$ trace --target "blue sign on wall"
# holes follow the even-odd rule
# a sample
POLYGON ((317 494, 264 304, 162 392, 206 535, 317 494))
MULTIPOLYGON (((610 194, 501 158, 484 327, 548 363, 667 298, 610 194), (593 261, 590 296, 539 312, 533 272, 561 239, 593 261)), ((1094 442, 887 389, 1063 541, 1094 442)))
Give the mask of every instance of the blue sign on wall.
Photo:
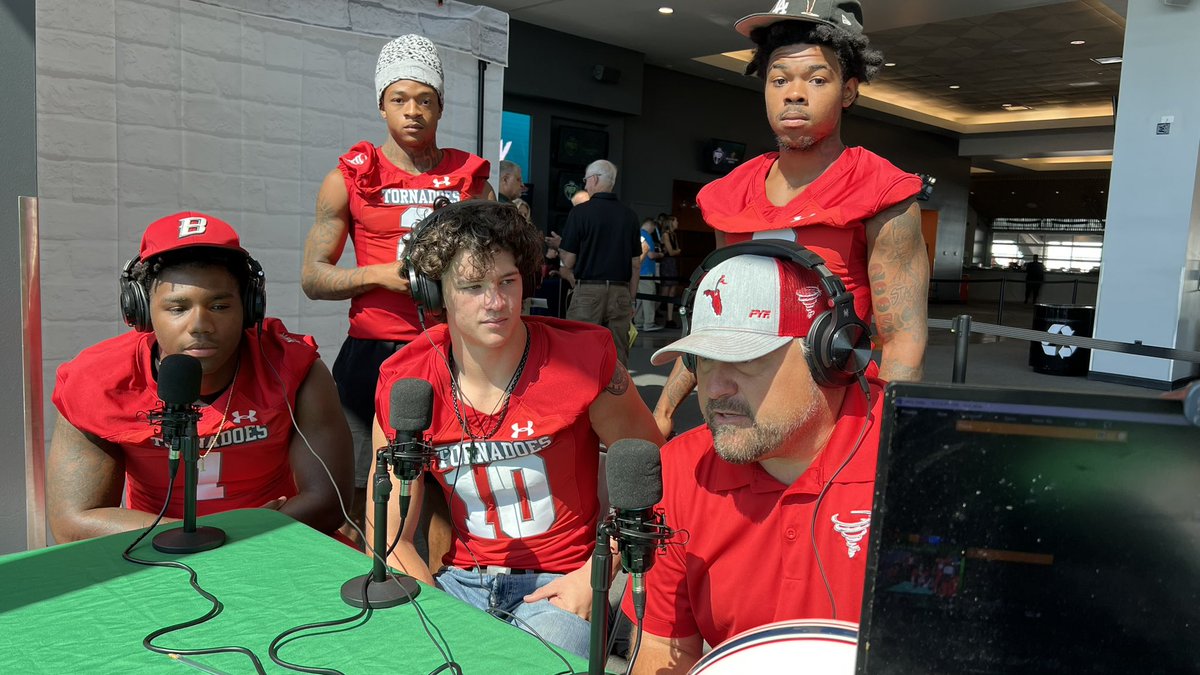
POLYGON ((529 181, 530 171, 529 163, 530 151, 530 135, 531 119, 529 115, 504 111, 502 115, 502 125, 499 158, 513 162, 519 166, 525 179, 529 181))

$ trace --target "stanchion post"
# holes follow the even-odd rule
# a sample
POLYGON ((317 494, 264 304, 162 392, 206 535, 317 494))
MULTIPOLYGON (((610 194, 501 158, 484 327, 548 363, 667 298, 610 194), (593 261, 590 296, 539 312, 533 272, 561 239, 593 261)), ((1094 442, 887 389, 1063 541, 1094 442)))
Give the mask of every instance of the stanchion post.
POLYGON ((952 330, 955 334, 955 346, 952 383, 965 383, 971 320, 971 315, 962 314, 954 318, 952 330))
POLYGON ((1073 283, 1072 295, 1071 304, 1077 304, 1078 279, 1073 279, 1072 283, 1073 283))
POLYGON ((1000 280, 999 301, 998 305, 996 322, 999 326, 1003 324, 1003 314, 1005 298, 1006 277, 1002 276, 1000 280))

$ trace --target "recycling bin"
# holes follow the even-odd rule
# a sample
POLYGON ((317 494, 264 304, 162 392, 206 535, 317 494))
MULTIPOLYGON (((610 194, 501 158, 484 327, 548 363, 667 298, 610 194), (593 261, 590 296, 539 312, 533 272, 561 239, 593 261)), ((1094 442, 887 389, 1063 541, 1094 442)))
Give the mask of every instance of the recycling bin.
MULTIPOLYGON (((1049 341, 1035 341, 1030 343, 1029 364, 1036 372, 1064 376, 1080 376, 1088 374, 1090 360, 1090 349, 1066 345, 1059 345, 1049 341)), ((1036 304, 1032 328, 1039 331, 1067 335, 1091 337, 1093 333, 1095 306, 1064 304, 1036 304)))

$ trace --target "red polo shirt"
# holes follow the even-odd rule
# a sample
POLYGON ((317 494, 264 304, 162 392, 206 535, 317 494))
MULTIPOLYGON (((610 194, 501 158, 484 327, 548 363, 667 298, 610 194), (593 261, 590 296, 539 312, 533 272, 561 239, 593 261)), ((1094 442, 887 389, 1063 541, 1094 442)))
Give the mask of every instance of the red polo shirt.
MULTIPOLYGON (((753 627, 780 620, 833 618, 859 622, 866 571, 867 548, 879 438, 878 422, 882 409, 882 382, 871 380, 871 416, 858 387, 849 388, 831 439, 812 465, 790 486, 780 483, 757 464, 735 465, 718 458, 713 449, 711 432, 703 425, 680 436, 662 449, 664 494, 661 504, 669 527, 683 531, 645 576, 647 601, 643 629, 660 637, 685 637, 698 633, 712 646, 753 627), (837 476, 821 501, 813 529, 814 502, 823 485, 828 482, 854 448, 861 432, 863 436, 848 464, 837 476), (813 553, 813 531, 820 557, 837 603, 836 618, 813 553)), ((622 610, 633 619, 631 590, 627 589, 622 610)))

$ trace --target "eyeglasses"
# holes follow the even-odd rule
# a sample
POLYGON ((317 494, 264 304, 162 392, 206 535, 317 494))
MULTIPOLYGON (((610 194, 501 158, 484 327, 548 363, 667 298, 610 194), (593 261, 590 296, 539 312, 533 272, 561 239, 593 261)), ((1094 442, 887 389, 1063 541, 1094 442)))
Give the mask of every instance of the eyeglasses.
POLYGON ((594 178, 598 178, 602 175, 600 174, 590 174, 585 176, 585 179, 584 177, 585 182, 589 179, 594 178))

